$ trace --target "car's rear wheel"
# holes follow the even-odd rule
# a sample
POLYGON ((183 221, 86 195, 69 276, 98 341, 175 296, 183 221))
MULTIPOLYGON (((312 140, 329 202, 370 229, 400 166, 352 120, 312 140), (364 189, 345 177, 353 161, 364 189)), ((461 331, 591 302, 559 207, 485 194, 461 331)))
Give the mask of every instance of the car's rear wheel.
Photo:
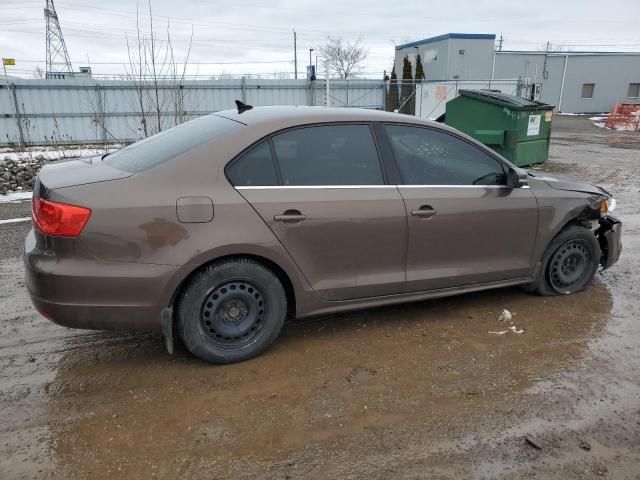
POLYGON ((592 231, 584 227, 576 226, 571 226, 566 228, 555 237, 546 250, 541 262, 542 268, 535 282, 528 286, 527 290, 544 295, 572 294, 583 290, 592 280, 598 268, 600 262, 601 252, 599 244, 596 237, 592 231))
POLYGON ((248 359, 258 355, 269 347, 277 337, 283 326, 287 311, 287 302, 284 288, 276 275, 264 265, 249 259, 233 259, 210 265, 190 279, 183 290, 178 302, 178 332, 187 349, 200 359, 212 363, 232 363, 248 359))

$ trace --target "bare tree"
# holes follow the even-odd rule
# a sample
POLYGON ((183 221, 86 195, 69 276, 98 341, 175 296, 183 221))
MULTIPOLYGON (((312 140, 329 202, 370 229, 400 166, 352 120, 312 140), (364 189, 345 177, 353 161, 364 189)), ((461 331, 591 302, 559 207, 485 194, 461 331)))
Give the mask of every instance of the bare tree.
POLYGON ((121 139, 115 136, 110 129, 109 122, 109 116, 114 111, 107 111, 107 96, 104 87, 97 82, 95 84, 90 81, 84 83, 83 88, 85 95, 85 99, 93 114, 91 118, 91 124, 96 128, 96 139, 101 137, 104 144, 104 152, 108 153, 108 143, 122 143, 121 139))
POLYGON ((329 36, 325 45, 320 48, 321 55, 328 64, 330 69, 342 79, 347 79, 354 78, 362 72, 364 62, 368 56, 368 50, 362 46, 360 37, 355 42, 347 41, 340 37, 335 37, 329 36))
POLYGON ((171 89, 171 102, 174 108, 174 125, 178 125, 188 120, 186 111, 185 110, 184 85, 183 85, 187 67, 190 56, 193 39, 193 27, 192 25, 189 45, 184 62, 181 65, 176 62, 169 30, 167 26, 167 42, 170 59, 169 57, 170 73, 171 77, 174 81, 174 88, 171 89))
POLYGON ((140 122, 145 139, 149 134, 146 117, 147 117, 145 101, 145 72, 147 63, 145 43, 142 36, 140 25, 139 6, 136 4, 136 30, 135 51, 131 49, 128 36, 125 34, 129 63, 129 67, 126 74, 133 83, 136 94, 136 102, 140 112, 140 122))
POLYGON ((169 21, 167 24, 165 41, 158 35, 155 29, 151 0, 148 0, 149 25, 147 32, 140 26, 140 15, 138 10, 136 16, 136 37, 131 41, 127 35, 126 40, 129 63, 125 66, 128 78, 132 81, 135 88, 135 104, 140 113, 140 122, 143 136, 146 137, 163 130, 168 126, 173 126, 186 121, 185 103, 183 85, 193 42, 193 27, 184 62, 177 62, 171 38, 169 21), (173 116, 173 122, 166 124, 170 120, 169 116, 173 116))
POLYGON ((34 78, 39 79, 44 79, 45 77, 45 73, 43 69, 39 66, 36 66, 33 71, 33 74, 34 78))

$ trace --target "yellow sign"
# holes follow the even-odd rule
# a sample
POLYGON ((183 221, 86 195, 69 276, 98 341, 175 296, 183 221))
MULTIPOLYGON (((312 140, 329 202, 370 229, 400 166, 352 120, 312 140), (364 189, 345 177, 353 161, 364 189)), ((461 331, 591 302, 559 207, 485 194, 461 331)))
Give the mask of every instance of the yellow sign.
POLYGON ((2 58, 3 64, 4 65, 15 65, 15 59, 11 58, 2 58))

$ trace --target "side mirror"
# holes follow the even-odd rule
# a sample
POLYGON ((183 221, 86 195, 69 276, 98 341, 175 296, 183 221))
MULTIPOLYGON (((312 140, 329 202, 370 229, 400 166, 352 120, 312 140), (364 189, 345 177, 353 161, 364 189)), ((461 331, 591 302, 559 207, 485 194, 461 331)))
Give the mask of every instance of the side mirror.
POLYGON ((510 168, 507 175, 507 186, 510 188, 520 188, 528 184, 528 176, 526 171, 520 169, 514 168, 510 168))

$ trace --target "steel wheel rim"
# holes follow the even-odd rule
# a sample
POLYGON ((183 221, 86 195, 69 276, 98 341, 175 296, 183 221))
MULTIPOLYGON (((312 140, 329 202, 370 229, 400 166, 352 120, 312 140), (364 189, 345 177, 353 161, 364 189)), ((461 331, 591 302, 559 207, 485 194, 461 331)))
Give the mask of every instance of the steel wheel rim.
POLYGON ((559 292, 564 292, 581 283, 589 272, 589 267, 591 263, 591 255, 587 247, 583 241, 573 240, 566 243, 555 252, 551 259, 549 270, 549 279, 552 287, 559 292))
POLYGON ((253 342, 261 332, 264 326, 267 309, 266 301, 261 291, 253 283, 246 281, 231 281, 218 286, 209 293, 202 304, 200 319, 201 326, 210 341, 223 348, 239 348, 253 342))

